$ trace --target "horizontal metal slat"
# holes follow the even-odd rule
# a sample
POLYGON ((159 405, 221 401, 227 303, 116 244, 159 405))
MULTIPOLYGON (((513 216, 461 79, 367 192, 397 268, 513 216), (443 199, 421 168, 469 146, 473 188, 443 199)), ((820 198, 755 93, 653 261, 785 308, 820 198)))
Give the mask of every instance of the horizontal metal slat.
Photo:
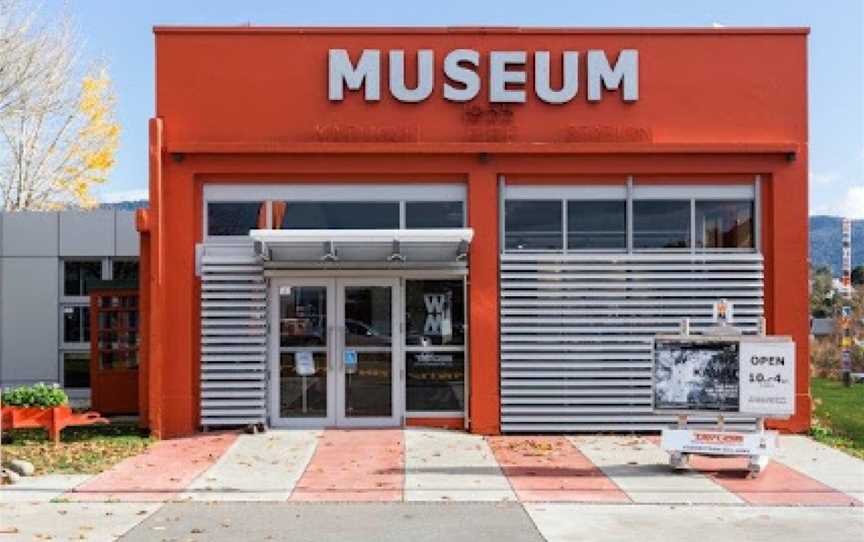
POLYGON ((592 353, 588 354, 574 353, 532 353, 528 352, 522 353, 505 353, 501 355, 502 364, 507 361, 508 368, 513 365, 509 361, 522 360, 534 360, 538 362, 542 362, 548 360, 568 360, 572 366, 584 366, 585 362, 596 360, 644 360, 651 361, 650 351, 641 353, 592 353))
POLYGON ((202 390, 256 390, 262 390, 263 394, 264 385, 263 378, 256 377, 247 381, 222 381, 214 379, 206 382, 202 382, 202 390))
POLYGON ((263 409, 265 406, 265 401, 262 399, 225 399, 219 400, 202 398, 201 406, 204 411, 209 413, 211 409, 226 408, 250 408, 263 409))
POLYGON ((601 386, 619 386, 650 387, 650 381, 643 377, 631 379, 605 379, 601 382, 594 379, 570 379, 566 380, 556 379, 533 379, 502 377, 502 388, 516 388, 553 387, 557 388, 580 387, 585 387, 598 388, 601 386))
POLYGON ((612 290, 594 291, 589 289, 569 291, 562 290, 552 291, 529 291, 514 289, 509 289, 506 285, 502 285, 501 295, 505 297, 568 298, 632 298, 636 297, 649 298, 708 298, 716 300, 720 296, 728 300, 743 297, 761 297, 763 293, 761 288, 755 288, 746 292, 737 291, 727 292, 718 292, 716 288, 709 290, 649 290, 641 291, 637 290, 621 291, 612 290))
POLYGON ((624 397, 618 395, 605 397, 502 397, 502 405, 544 405, 579 405, 602 404, 611 404, 618 405, 622 404, 633 405, 652 405, 650 394, 643 397, 634 396, 624 397))
MULTIPOLYGON (((547 371, 557 369, 563 369, 575 371, 582 371, 592 369, 614 370, 619 369, 629 369, 650 370, 652 366, 650 356, 641 361, 611 361, 607 362, 593 361, 580 361, 576 362, 570 361, 502 361, 502 368, 508 370, 508 377, 517 377, 522 375, 521 371, 547 371), (509 370, 515 371, 511 374, 509 370)), ((633 358, 623 358, 628 360, 633 358)), ((553 360, 556 358, 548 358, 553 360)))
POLYGON ((500 277, 502 281, 510 282, 527 280, 536 281, 545 281, 550 280, 560 282, 587 280, 596 281, 600 284, 623 282, 636 282, 649 280, 704 281, 710 284, 720 280, 742 280, 747 279, 761 281, 762 277, 762 272, 697 272, 693 271, 683 272, 669 272, 661 273, 651 272, 637 273, 626 271, 610 273, 582 272, 561 272, 557 273, 541 272, 502 273, 500 277))

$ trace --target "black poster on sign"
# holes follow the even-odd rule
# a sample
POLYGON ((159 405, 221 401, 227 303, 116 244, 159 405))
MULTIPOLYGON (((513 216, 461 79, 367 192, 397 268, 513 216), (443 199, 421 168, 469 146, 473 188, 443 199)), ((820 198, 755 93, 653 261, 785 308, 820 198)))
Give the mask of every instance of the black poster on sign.
POLYGON ((655 411, 686 412, 737 412, 739 408, 739 344, 737 340, 691 341, 659 339, 655 342, 653 376, 653 403, 655 411))

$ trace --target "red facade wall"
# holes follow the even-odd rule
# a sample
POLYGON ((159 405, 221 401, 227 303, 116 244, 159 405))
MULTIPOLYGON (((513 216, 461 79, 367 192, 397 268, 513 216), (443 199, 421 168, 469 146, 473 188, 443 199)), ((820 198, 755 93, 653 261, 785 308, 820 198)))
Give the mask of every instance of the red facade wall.
POLYGON ((766 311, 769 333, 792 335, 798 344, 798 415, 780 426, 797 432, 810 426, 808 357, 806 29, 715 30, 333 29, 160 28, 156 30, 157 68, 157 117, 150 126, 149 328, 146 378, 147 418, 156 435, 167 437, 192 433, 198 428, 199 285, 194 272, 194 245, 202 240, 202 186, 220 182, 439 182, 443 179, 468 183, 468 223, 476 232, 469 259, 470 429, 481 434, 499 432, 498 317, 498 176, 525 182, 593 182, 628 175, 666 177, 691 183, 762 176, 763 248, 766 264, 766 311), (552 51, 553 87, 560 79, 560 51, 604 49, 611 62, 625 48, 639 49, 639 101, 625 104, 616 92, 608 92, 598 104, 585 100, 584 61, 578 96, 569 104, 549 105, 533 97, 531 56, 536 49, 552 51), (343 102, 331 103, 327 97, 327 49, 346 48, 356 57, 361 49, 382 48, 382 93, 380 102, 365 102, 361 93, 347 92, 343 102), (403 48, 410 62, 418 49, 434 49, 436 85, 431 98, 416 104, 398 102, 387 93, 386 50, 403 48), (527 50, 527 104, 489 105, 485 61, 490 50, 527 50), (481 95, 467 105, 445 101, 441 95, 443 55, 456 47, 480 50, 481 95))

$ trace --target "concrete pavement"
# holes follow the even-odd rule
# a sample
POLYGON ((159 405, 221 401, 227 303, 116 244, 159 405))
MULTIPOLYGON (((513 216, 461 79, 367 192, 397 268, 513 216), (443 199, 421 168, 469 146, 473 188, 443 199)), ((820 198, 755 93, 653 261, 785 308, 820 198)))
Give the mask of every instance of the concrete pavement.
POLYGON ((73 475, 51 474, 42 476, 28 477, 22 477, 17 484, 4 486, 0 490, 0 503, 27 502, 48 502, 60 497, 91 479, 93 475, 73 475))
POLYGON ((742 499, 715 483, 708 477, 696 471, 680 472, 671 473, 668 464, 668 454, 645 438, 630 436, 584 436, 570 438, 571 442, 616 485, 624 491, 634 503, 729 504, 742 504, 742 499))
POLYGON ((550 542, 578 542, 591 541, 614 542, 694 542, 760 542, 781 540, 785 542, 812 542, 817 540, 835 542, 859 542, 864 534, 864 516, 860 508, 743 507, 707 505, 686 506, 668 505, 616 505, 604 506, 564 503, 528 503, 525 507, 544 539, 550 542))
POLYGON ((155 503, 58 503, 54 502, 20 503, 0 504, 0 542, 31 542, 35 540, 106 542, 116 540, 156 511, 162 505, 155 503))
POLYGON ((272 431, 265 434, 253 435, 240 435, 237 440, 215 464, 194 480, 178 498, 200 501, 281 501, 286 500, 304 472, 316 448, 321 431, 272 431))
POLYGON ((263 539, 319 540, 340 539, 404 540, 406 531, 414 539, 489 540, 577 540, 630 540, 634 538, 692 541, 696 532, 701 542, 732 539, 755 540, 782 533, 785 540, 858 540, 864 531, 864 462, 800 436, 782 436, 778 453, 765 472, 757 478, 747 478, 742 459, 693 457, 694 471, 679 474, 668 467, 668 457, 653 438, 626 436, 510 436, 485 438, 460 432, 424 429, 273 431, 258 435, 208 434, 157 443, 149 452, 127 460, 97 476, 50 476, 25 479, 21 485, 0 488, 0 540, 110 540, 126 532, 131 540, 178 540, 263 539))
POLYGON ((406 447, 405 501, 515 501, 516 497, 506 477, 496 461, 495 457, 486 440, 480 436, 448 431, 418 429, 406 431, 406 447))

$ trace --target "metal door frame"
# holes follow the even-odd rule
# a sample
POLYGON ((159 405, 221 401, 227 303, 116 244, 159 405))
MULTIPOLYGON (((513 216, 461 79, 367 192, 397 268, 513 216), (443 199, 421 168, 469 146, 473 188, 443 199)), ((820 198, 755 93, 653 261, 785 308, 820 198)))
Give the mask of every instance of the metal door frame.
POLYGON ((269 347, 268 372, 270 381, 268 387, 268 419, 271 427, 391 427, 404 425, 402 358, 402 296, 401 279, 394 277, 371 276, 367 277, 330 277, 316 278, 299 276, 271 278, 268 297, 269 347), (279 312, 279 289, 286 286, 312 286, 325 287, 327 291, 327 355, 328 363, 327 386, 327 413, 326 417, 310 418, 280 417, 279 412, 280 375, 279 312), (345 330, 345 286, 386 286, 391 288, 391 417, 348 418, 345 414, 344 372, 345 330))

